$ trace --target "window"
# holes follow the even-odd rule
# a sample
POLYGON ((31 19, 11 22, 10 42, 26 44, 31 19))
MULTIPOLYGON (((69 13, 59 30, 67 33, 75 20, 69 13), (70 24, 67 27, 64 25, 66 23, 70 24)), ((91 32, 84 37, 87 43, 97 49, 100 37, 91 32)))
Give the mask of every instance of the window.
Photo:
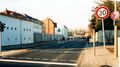
POLYGON ((9 28, 10 27, 7 27, 7 31, 9 28))
POLYGON ((17 30, 16 26, 15 29, 16 30, 17 30))
POLYGON ((25 37, 24 40, 26 39, 25 37))
POLYGON ((28 31, 28 29, 25 30, 28 31))
POLYGON ((9 42, 9 37, 7 39, 9 42))
POLYGON ((17 40, 17 38, 14 39, 17 40))
POLYGON ((25 32, 25 29, 24 30, 25 32))
POLYGON ((13 27, 11 27, 11 30, 13 30, 13 27))
POLYGON ((28 30, 31 31, 31 29, 28 30))

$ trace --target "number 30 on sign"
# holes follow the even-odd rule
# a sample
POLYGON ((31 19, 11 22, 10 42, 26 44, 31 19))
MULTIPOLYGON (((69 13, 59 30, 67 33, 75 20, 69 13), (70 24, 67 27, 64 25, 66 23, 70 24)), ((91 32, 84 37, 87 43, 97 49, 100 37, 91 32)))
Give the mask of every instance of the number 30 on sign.
POLYGON ((99 6, 101 7, 97 8, 95 13, 97 17, 97 18, 104 19, 108 17, 109 15, 109 9, 108 8, 104 6, 99 6))

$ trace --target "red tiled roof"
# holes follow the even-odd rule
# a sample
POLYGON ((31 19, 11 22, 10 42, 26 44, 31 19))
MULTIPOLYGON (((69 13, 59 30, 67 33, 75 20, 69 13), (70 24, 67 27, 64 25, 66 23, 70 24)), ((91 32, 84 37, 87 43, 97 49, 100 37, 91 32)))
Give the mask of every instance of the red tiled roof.
MULTIPOLYGON (((21 14, 14 11, 11 11, 6 9, 4 12, 0 12, 1 15, 3 15, 15 18, 24 20, 33 22, 38 23, 38 21, 41 21, 37 19, 30 16, 26 14, 21 14)), ((39 24, 40 24, 40 23, 39 22, 39 24)))
POLYGON ((7 9, 3 12, 0 12, 0 14, 12 17, 16 18, 23 19, 24 17, 22 14, 8 10, 7 9))

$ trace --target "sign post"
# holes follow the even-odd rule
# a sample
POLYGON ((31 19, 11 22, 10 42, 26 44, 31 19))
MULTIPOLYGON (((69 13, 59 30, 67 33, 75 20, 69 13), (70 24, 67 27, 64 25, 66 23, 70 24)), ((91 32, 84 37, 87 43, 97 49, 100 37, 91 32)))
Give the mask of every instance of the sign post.
POLYGON ((103 35, 103 39, 104 49, 105 47, 105 38, 104 25, 104 19, 106 19, 109 15, 109 9, 105 6, 99 6, 101 7, 97 8, 95 13, 97 18, 102 19, 102 27, 103 35))
POLYGON ((115 10, 115 11, 111 13, 111 18, 113 19, 114 27, 114 54, 117 58, 118 56, 118 45, 117 40, 118 42, 117 37, 117 25, 115 21, 119 18, 119 12, 115 10))
POLYGON ((115 57, 118 57, 118 41, 117 34, 118 36, 117 32, 118 34, 117 29, 117 23, 115 22, 119 17, 119 12, 117 10, 117 5, 116 7, 117 3, 116 5, 116 0, 114 0, 114 12, 111 13, 111 18, 113 19, 114 31, 114 53, 115 57))
MULTIPOLYGON (((109 15, 109 9, 105 6, 101 6, 97 8, 95 13, 97 18, 102 19, 102 25, 103 37, 104 51, 105 49, 105 37, 104 24, 104 19, 106 19, 109 15)), ((105 59, 105 66, 106 64, 106 57, 105 59)))

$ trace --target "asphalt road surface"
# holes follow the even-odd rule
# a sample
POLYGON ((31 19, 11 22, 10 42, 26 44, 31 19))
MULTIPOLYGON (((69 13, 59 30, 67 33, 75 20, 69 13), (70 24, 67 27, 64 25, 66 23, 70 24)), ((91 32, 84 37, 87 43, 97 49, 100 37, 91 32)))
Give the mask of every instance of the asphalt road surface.
POLYGON ((34 67, 74 67, 73 65, 78 63, 76 63, 78 59, 82 52, 83 50, 84 52, 84 48, 88 47, 86 46, 88 43, 86 39, 76 39, 78 40, 73 40, 61 42, 53 43, 48 43, 47 45, 41 46, 37 46, 30 48, 26 48, 30 50, 28 52, 14 55, 11 56, 1 57, 1 59, 13 60, 18 61, 16 60, 21 61, 21 60, 24 61, 28 61, 33 62, 31 61, 40 62, 46 62, 45 64, 39 63, 41 64, 22 63, 14 62, 10 62, 10 61, 6 63, 0 62, 0 65, 4 65, 2 67, 6 65, 7 63, 7 65, 11 65, 12 67, 16 66, 21 67, 27 67, 25 66, 34 67), (56 63, 61 63, 59 64, 50 64, 49 62, 56 63), (48 65, 47 62, 49 63, 48 65), (73 64, 72 66, 71 64, 73 64))
POLYGON ((35 64, 27 63, 23 63, 11 62, 0 62, 0 66, 3 67, 74 67, 76 66, 66 65, 57 65, 45 64, 35 64))

